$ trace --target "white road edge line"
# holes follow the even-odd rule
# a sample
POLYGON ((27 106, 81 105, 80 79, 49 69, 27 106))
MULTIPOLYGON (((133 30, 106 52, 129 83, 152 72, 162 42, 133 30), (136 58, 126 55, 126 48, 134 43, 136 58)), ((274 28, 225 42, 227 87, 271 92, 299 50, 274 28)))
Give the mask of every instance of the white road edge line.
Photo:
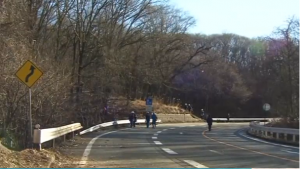
POLYGON ((249 137, 243 134, 239 133, 240 135, 249 139, 264 143, 272 145, 285 147, 294 149, 298 149, 299 151, 299 148, 291 146, 280 144, 273 143, 265 141, 264 141, 260 139, 249 137))
POLYGON ((162 148, 162 151, 163 149, 166 153, 174 155, 175 154, 179 154, 177 153, 172 150, 168 148, 162 148))
POLYGON ((157 139, 157 137, 152 137, 152 139, 157 139))
POLYGON ((300 153, 296 152, 285 150, 280 150, 282 151, 295 154, 299 154, 300 153))
POLYGON ((163 144, 159 141, 155 141, 153 142, 157 145, 161 145, 163 144))
POLYGON ((196 168, 208 168, 208 167, 198 163, 192 160, 182 160, 185 162, 196 168))
POLYGON ((93 145, 95 141, 99 138, 108 134, 110 134, 118 131, 110 131, 112 132, 108 132, 95 137, 89 142, 85 149, 82 157, 79 163, 79 165, 85 165, 87 163, 88 157, 91 151, 93 145))

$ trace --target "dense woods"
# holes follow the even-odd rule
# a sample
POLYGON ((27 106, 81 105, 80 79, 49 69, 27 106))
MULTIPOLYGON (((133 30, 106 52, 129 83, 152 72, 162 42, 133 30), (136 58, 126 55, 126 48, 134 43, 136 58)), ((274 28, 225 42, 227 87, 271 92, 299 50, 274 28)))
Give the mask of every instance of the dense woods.
POLYGON ((187 29, 195 24, 195 20, 183 12, 169 5, 167 1, 160 0, 7 0, 1 0, 0 5, 0 67, 2 73, 0 77, 0 127, 3 135, 9 134, 11 138, 17 138, 20 147, 26 147, 29 139, 29 121, 28 117, 29 107, 28 88, 13 75, 26 60, 30 59, 43 70, 44 76, 32 87, 32 111, 33 125, 39 123, 43 128, 68 124, 74 121, 82 123, 85 127, 108 120, 105 116, 103 109, 110 97, 123 96, 129 100, 143 99, 150 94, 163 100, 168 104, 173 103, 174 99, 180 104, 188 103, 192 104, 196 115, 202 107, 214 117, 225 117, 228 112, 233 117, 287 117, 291 120, 298 120, 299 114, 299 18, 287 18, 286 24, 271 32, 270 36, 251 39, 234 34, 219 34, 213 35, 189 34, 187 29), (272 106, 270 112, 264 112, 262 108, 264 103, 268 103, 272 106))

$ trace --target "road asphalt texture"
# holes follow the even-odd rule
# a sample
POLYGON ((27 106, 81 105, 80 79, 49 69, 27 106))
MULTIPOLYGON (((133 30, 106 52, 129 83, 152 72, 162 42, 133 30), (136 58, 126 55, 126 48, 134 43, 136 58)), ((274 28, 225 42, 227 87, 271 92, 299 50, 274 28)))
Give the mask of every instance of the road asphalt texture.
POLYGON ((71 146, 63 148, 65 152, 79 159, 79 167, 85 168, 89 167, 104 168, 201 168, 299 168, 299 147, 287 146, 279 144, 275 144, 257 139, 246 134, 246 129, 250 123, 217 123, 213 124, 212 131, 207 131, 207 127, 205 123, 182 123, 178 124, 159 124, 156 129, 146 127, 142 125, 132 128, 128 128, 115 131, 104 131, 89 133, 81 136, 71 146))

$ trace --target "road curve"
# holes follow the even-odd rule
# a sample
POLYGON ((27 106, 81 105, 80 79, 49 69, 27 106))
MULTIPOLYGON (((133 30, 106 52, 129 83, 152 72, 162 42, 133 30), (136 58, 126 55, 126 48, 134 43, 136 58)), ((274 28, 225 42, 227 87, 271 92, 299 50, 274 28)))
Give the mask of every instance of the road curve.
POLYGON ((113 168, 117 167, 121 168, 207 168, 299 168, 299 148, 290 146, 282 146, 278 144, 274 144, 253 138, 247 135, 244 129, 248 127, 248 123, 240 123, 214 124, 212 132, 206 131, 206 124, 174 124, 160 125, 155 129, 150 128, 148 129, 142 126, 132 129, 125 129, 109 133, 99 132, 84 135, 76 147, 70 147, 68 151, 75 156, 81 157, 80 163, 82 167, 113 168))

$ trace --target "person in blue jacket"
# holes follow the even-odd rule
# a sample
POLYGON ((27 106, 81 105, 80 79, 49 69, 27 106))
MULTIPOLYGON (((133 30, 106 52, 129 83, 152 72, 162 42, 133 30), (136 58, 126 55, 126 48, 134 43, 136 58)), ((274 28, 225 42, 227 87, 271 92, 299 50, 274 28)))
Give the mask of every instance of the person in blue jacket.
POLYGON ((155 113, 156 112, 153 112, 151 117, 152 119, 152 127, 155 128, 156 128, 156 125, 157 117, 155 113))

